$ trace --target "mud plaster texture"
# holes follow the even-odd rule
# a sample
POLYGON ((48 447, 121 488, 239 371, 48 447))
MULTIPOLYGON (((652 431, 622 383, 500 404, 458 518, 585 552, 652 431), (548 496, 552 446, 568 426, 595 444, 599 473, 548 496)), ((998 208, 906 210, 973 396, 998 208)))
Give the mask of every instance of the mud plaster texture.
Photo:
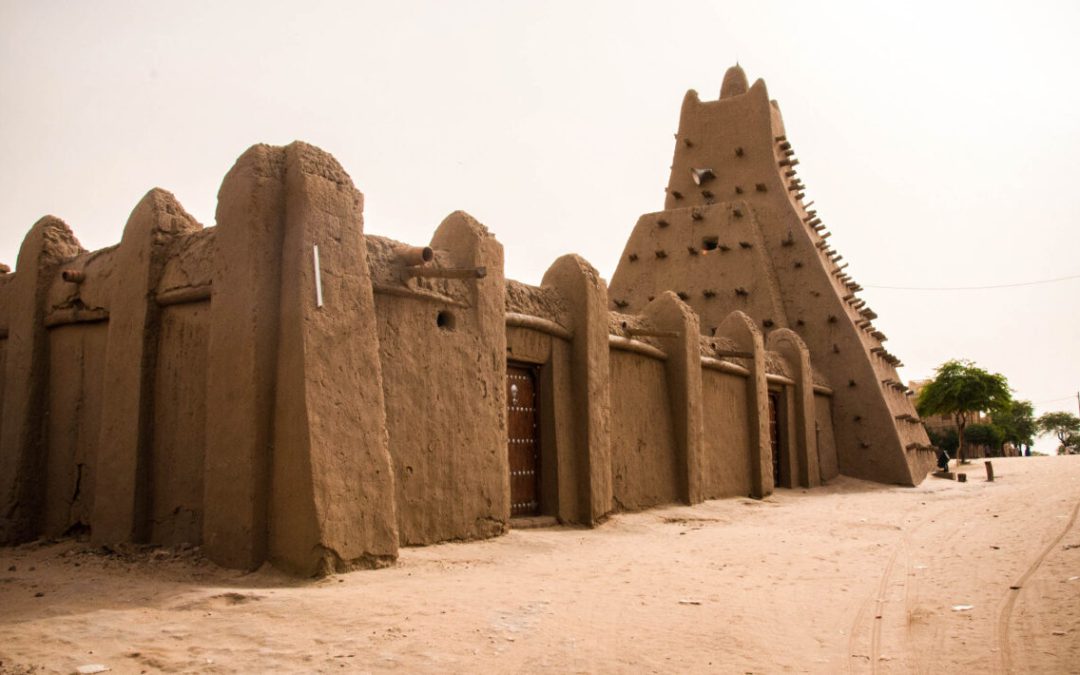
MULTIPOLYGON (((416 285, 425 292, 411 296, 377 293, 376 311, 390 447, 397 484, 398 524, 401 544, 427 544, 445 540, 483 538, 503 533, 507 526, 509 507, 509 471, 506 451, 505 402, 506 352, 502 271, 502 248, 482 225, 460 211, 449 216, 437 230, 430 245, 438 252, 433 264, 450 268, 485 267, 488 275, 482 279, 442 280, 438 287, 416 285)), ((387 271, 395 269, 385 255, 378 260, 387 271)), ((389 277, 380 270, 376 277, 389 277)))
POLYGON ((0 543, 86 532, 96 544, 200 545, 218 565, 249 570, 268 562, 292 574, 313 575, 391 564, 402 546, 492 537, 511 529, 506 386, 507 364, 532 369, 537 389, 536 432, 539 513, 569 523, 596 526, 617 512, 737 496, 766 497, 777 487, 813 487, 842 474, 907 485, 919 482, 934 460, 880 333, 822 234, 819 218, 803 205, 777 106, 736 67, 726 74, 720 100, 704 103, 691 91, 684 102, 665 210, 640 217, 609 287, 588 262, 573 254, 554 260, 537 287, 504 278, 502 246, 485 226, 459 211, 434 228, 427 261, 403 254, 410 244, 364 233, 362 195, 332 156, 299 141, 283 148, 256 144, 240 157, 221 183, 214 227, 202 227, 166 190, 151 189, 135 207, 116 246, 85 252, 65 223, 47 215, 27 234, 14 272, 0 270, 0 543), (779 455, 774 459, 769 396, 775 399, 779 455))

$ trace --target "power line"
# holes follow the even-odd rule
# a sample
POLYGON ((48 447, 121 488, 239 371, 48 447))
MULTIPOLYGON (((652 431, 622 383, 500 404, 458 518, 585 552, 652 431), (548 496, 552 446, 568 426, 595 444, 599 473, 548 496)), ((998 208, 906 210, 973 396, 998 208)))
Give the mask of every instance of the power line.
POLYGON ((1022 287, 1054 283, 1075 279, 1080 279, 1080 274, 1049 279, 1008 284, 977 286, 949 287, 914 287, 892 286, 883 286, 866 284, 862 285, 867 288, 890 290, 921 291, 956 291, 996 289, 1022 287))
POLYGON ((1056 402, 1066 400, 1070 400, 1076 398, 1075 394, 1068 395, 1052 399, 1048 399, 1040 401, 1034 402, 1035 405, 1039 405, 1043 404, 1056 402))

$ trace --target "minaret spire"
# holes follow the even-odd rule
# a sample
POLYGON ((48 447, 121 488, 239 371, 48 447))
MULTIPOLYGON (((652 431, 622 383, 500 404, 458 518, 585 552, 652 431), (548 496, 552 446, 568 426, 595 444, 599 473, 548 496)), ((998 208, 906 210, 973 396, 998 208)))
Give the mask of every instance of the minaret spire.
POLYGON ((726 71, 723 81, 720 94, 721 99, 737 95, 745 94, 749 88, 747 76, 737 61, 736 64, 726 71))

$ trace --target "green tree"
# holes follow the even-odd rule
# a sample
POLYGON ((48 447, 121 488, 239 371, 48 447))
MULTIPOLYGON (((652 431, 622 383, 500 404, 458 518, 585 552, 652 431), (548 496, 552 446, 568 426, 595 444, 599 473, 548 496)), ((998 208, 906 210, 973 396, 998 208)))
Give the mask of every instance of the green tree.
POLYGON ((955 458, 957 449, 959 444, 959 438, 955 428, 950 427, 946 427, 942 429, 936 429, 927 427, 927 432, 932 445, 945 451, 950 458, 955 458))
POLYGON ((1030 448, 1038 431, 1032 402, 1024 400, 1014 400, 994 415, 993 422, 1003 433, 1005 441, 1013 444, 1022 451, 1024 447, 1030 448))
POLYGON ((1066 439, 1066 447, 1070 449, 1072 454, 1080 454, 1080 433, 1071 433, 1066 439))
POLYGON ((959 443, 957 451, 957 463, 964 462, 965 437, 964 432, 972 415, 982 411, 995 413, 1003 409, 1011 400, 1007 379, 1001 374, 987 372, 968 360, 950 360, 938 367, 934 378, 920 392, 916 406, 919 416, 951 415, 958 429, 959 443))
POLYGON ((964 434, 966 445, 980 445, 988 448, 987 456, 994 457, 999 455, 1005 439, 1005 435, 1001 428, 993 424, 970 424, 966 429, 964 434))
POLYGON ((1041 434, 1053 434, 1058 438, 1060 445, 1057 454, 1073 454, 1080 453, 1080 448, 1077 444, 1077 440, 1080 436, 1080 418, 1070 413, 1062 411, 1046 413, 1038 418, 1037 424, 1041 434))

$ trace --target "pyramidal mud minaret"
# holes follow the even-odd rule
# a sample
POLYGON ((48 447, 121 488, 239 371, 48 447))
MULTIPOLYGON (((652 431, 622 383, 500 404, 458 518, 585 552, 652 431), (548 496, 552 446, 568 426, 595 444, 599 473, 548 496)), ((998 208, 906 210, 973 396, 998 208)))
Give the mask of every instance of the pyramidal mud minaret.
POLYGON ((673 291, 699 315, 702 333, 709 336, 733 310, 740 310, 755 320, 764 333, 784 328, 794 330, 808 346, 812 363, 833 385, 833 422, 840 473, 881 482, 911 485, 921 481, 932 459, 927 436, 916 415, 910 393, 896 374, 900 361, 883 346, 886 336, 872 325, 877 315, 856 294, 862 288, 846 273, 842 255, 830 246, 829 235, 811 202, 804 201, 804 186, 797 174, 797 162, 776 101, 771 101, 761 78, 750 87, 744 72, 738 64, 726 72, 718 101, 702 101, 693 89, 684 96, 664 211, 643 215, 634 228, 609 287, 612 309, 635 314, 666 291, 673 291))

